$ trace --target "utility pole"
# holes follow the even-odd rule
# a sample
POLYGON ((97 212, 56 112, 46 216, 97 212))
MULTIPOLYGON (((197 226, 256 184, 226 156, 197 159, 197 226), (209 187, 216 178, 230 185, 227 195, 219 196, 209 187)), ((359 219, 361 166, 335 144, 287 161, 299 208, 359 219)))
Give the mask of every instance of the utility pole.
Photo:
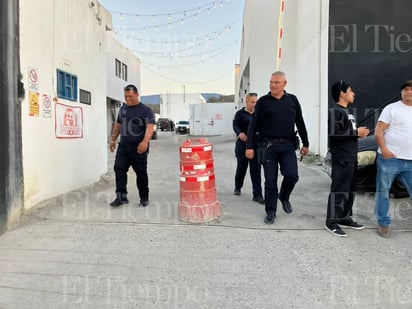
POLYGON ((186 100, 186 86, 183 82, 182 87, 183 85, 183 101, 185 104, 186 100))
POLYGON ((24 208, 23 170, 22 163, 21 113, 20 99, 24 98, 24 90, 21 82, 19 48, 19 0, 1 0, 0 5, 0 106, 0 139, 1 143, 0 160, 0 234, 18 225, 24 208))

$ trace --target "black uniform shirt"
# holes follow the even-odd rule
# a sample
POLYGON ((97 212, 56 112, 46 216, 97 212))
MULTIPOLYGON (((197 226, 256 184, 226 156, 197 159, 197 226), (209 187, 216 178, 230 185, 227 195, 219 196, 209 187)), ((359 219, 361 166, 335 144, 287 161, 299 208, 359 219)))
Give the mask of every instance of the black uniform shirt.
POLYGON ((240 133, 244 133, 246 136, 248 132, 248 127, 253 114, 249 113, 245 108, 243 108, 236 112, 233 121, 233 129, 236 134, 238 137, 240 133))
POLYGON ((279 99, 274 98, 269 91, 268 95, 263 96, 257 101, 254 114, 249 127, 247 145, 247 149, 253 149, 254 137, 257 131, 261 137, 270 139, 279 138, 285 138, 293 141, 295 137, 295 124, 302 140, 303 146, 308 147, 309 144, 307 132, 304 121, 300 104, 297 99, 293 94, 289 94, 285 92, 283 96, 279 99))
POLYGON ((153 111, 148 107, 142 103, 136 104, 138 105, 128 106, 127 104, 123 104, 119 110, 117 122, 121 124, 120 139, 119 145, 134 147, 138 145, 143 139, 145 134, 147 124, 155 124, 155 117, 153 111))

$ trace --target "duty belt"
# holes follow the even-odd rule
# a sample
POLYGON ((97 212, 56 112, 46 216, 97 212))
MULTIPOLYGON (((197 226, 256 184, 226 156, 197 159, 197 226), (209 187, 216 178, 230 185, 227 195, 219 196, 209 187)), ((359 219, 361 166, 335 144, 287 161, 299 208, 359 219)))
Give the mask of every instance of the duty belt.
POLYGON ((264 138, 264 140, 267 140, 265 141, 272 143, 270 144, 279 143, 293 143, 293 139, 291 138, 284 138, 279 137, 275 138, 264 138))

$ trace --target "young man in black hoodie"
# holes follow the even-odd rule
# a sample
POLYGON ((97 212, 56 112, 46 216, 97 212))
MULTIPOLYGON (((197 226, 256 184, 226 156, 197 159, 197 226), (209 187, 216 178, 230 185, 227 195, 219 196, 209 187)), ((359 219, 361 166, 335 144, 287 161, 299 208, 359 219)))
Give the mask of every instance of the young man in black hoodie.
POLYGON ((348 236, 340 227, 346 227, 354 229, 363 229, 364 226, 353 221, 351 217, 356 188, 357 153, 358 147, 358 137, 366 137, 369 133, 369 129, 365 127, 357 127, 355 118, 349 111, 348 106, 354 102, 355 94, 349 84, 342 80, 332 84, 331 91, 331 95, 336 104, 333 108, 329 109, 328 118, 328 127, 329 149, 332 156, 332 180, 331 189, 328 200, 326 224, 326 229, 338 236, 348 236))

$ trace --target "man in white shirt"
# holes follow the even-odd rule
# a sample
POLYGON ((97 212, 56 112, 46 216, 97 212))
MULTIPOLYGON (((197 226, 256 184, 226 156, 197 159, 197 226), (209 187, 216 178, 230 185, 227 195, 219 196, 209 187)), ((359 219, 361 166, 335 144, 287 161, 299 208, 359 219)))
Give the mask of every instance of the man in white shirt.
POLYGON ((375 131, 375 137, 378 145, 376 191, 375 204, 375 215, 379 226, 378 233, 385 238, 389 238, 389 227, 391 220, 389 213, 389 191, 394 179, 398 177, 406 187, 412 200, 412 139, 410 138, 412 130, 412 79, 401 85, 401 100, 397 102, 390 104, 384 108, 379 118, 375 131))

